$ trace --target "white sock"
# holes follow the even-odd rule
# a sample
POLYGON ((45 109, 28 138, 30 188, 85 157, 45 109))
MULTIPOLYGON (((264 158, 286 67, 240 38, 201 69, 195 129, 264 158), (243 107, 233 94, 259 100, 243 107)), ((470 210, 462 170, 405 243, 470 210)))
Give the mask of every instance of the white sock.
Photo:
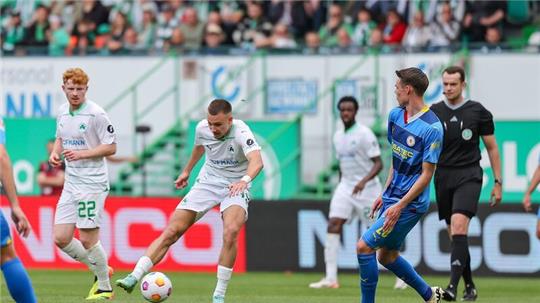
POLYGON ((103 290, 112 290, 112 288, 109 279, 108 258, 106 253, 99 240, 92 248, 88 249, 88 257, 91 262, 93 262, 95 270, 94 271, 98 281, 98 289, 103 290))
POLYGON ((150 258, 146 256, 142 256, 138 261, 135 268, 131 274, 133 276, 139 281, 142 277, 145 274, 151 269, 154 264, 152 262, 150 258))
POLYGON ((71 242, 68 245, 60 249, 74 259, 86 265, 93 271, 94 271, 94 267, 90 262, 88 258, 88 253, 87 251, 79 240, 75 238, 73 238, 71 242))
POLYGON ((326 266, 326 280, 333 282, 337 282, 337 257, 338 251, 340 244, 340 235, 333 233, 327 233, 327 236, 325 245, 324 254, 326 266))
POLYGON ((217 272, 217 282, 215 290, 213 295, 225 296, 226 291, 227 289, 228 283, 231 278, 233 270, 232 268, 228 268, 220 265, 218 265, 217 272))

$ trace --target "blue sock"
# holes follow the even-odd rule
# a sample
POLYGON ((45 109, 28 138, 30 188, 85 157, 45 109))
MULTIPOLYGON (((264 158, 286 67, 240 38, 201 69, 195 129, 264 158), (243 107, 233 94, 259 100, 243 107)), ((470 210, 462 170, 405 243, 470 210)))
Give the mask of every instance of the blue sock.
POLYGON ((361 295, 362 303, 371 303, 375 302, 375 294, 378 281, 378 269, 376 257, 375 253, 370 254, 359 254, 357 255, 360 271, 360 279, 361 295))
POLYGON ((431 288, 406 260, 402 257, 398 255, 398 258, 392 263, 384 265, 388 269, 417 291, 422 297, 426 302, 431 298, 432 294, 431 288))
POLYGON ((37 302, 31 282, 29 277, 26 271, 21 262, 17 257, 3 264, 1 267, 6 283, 9 292, 14 300, 18 303, 33 303, 37 302))

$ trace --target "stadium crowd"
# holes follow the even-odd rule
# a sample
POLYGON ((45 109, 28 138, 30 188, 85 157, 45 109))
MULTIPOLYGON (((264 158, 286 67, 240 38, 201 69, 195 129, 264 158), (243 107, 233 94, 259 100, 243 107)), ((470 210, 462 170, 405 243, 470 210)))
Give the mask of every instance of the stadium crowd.
POLYGON ((295 1, 290 0, 246 1, 124 0, 0 0, 1 42, 3 54, 25 55, 29 54, 70 55, 101 54, 149 54, 173 51, 196 51, 200 53, 221 53, 231 48, 250 51, 259 48, 301 50, 316 53, 326 49, 335 52, 358 52, 367 47, 378 48, 381 52, 451 49, 466 43, 471 47, 490 52, 525 47, 536 50, 540 47, 540 0, 505 1, 427 0, 399 0, 325 1, 317 0, 295 1))

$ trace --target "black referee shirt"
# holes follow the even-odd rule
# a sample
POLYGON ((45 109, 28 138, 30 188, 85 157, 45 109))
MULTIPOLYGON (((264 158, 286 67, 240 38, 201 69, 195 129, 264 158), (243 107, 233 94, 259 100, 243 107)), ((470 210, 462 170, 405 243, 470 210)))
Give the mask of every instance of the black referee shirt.
POLYGON ((494 134, 494 126, 492 114, 479 102, 468 100, 455 107, 443 101, 433 104, 430 109, 439 117, 444 128, 443 148, 438 163, 437 167, 461 167, 479 164, 481 157, 479 145, 480 136, 490 135, 494 134))

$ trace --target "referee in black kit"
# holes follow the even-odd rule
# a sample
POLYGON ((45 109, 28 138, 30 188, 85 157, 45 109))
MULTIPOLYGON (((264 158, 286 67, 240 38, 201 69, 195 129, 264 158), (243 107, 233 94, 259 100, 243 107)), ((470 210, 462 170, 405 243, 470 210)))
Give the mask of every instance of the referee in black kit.
POLYGON ((466 85, 464 68, 454 66, 444 69, 442 77, 446 99, 431 106, 431 110, 435 112, 443 124, 444 130, 443 148, 434 177, 439 219, 446 221, 451 239, 451 275, 449 284, 442 298, 447 301, 456 301, 457 286, 462 275, 466 286, 461 300, 466 301, 475 301, 477 297, 477 291, 473 282, 470 264, 470 258, 467 235, 470 220, 476 214, 482 185, 483 171, 479 164, 481 157, 479 143, 481 137, 487 150, 494 175, 494 187, 491 193, 490 205, 495 207, 501 200, 502 191, 501 164, 498 149, 494 134, 494 126, 492 114, 479 102, 464 99, 462 93, 466 85))

